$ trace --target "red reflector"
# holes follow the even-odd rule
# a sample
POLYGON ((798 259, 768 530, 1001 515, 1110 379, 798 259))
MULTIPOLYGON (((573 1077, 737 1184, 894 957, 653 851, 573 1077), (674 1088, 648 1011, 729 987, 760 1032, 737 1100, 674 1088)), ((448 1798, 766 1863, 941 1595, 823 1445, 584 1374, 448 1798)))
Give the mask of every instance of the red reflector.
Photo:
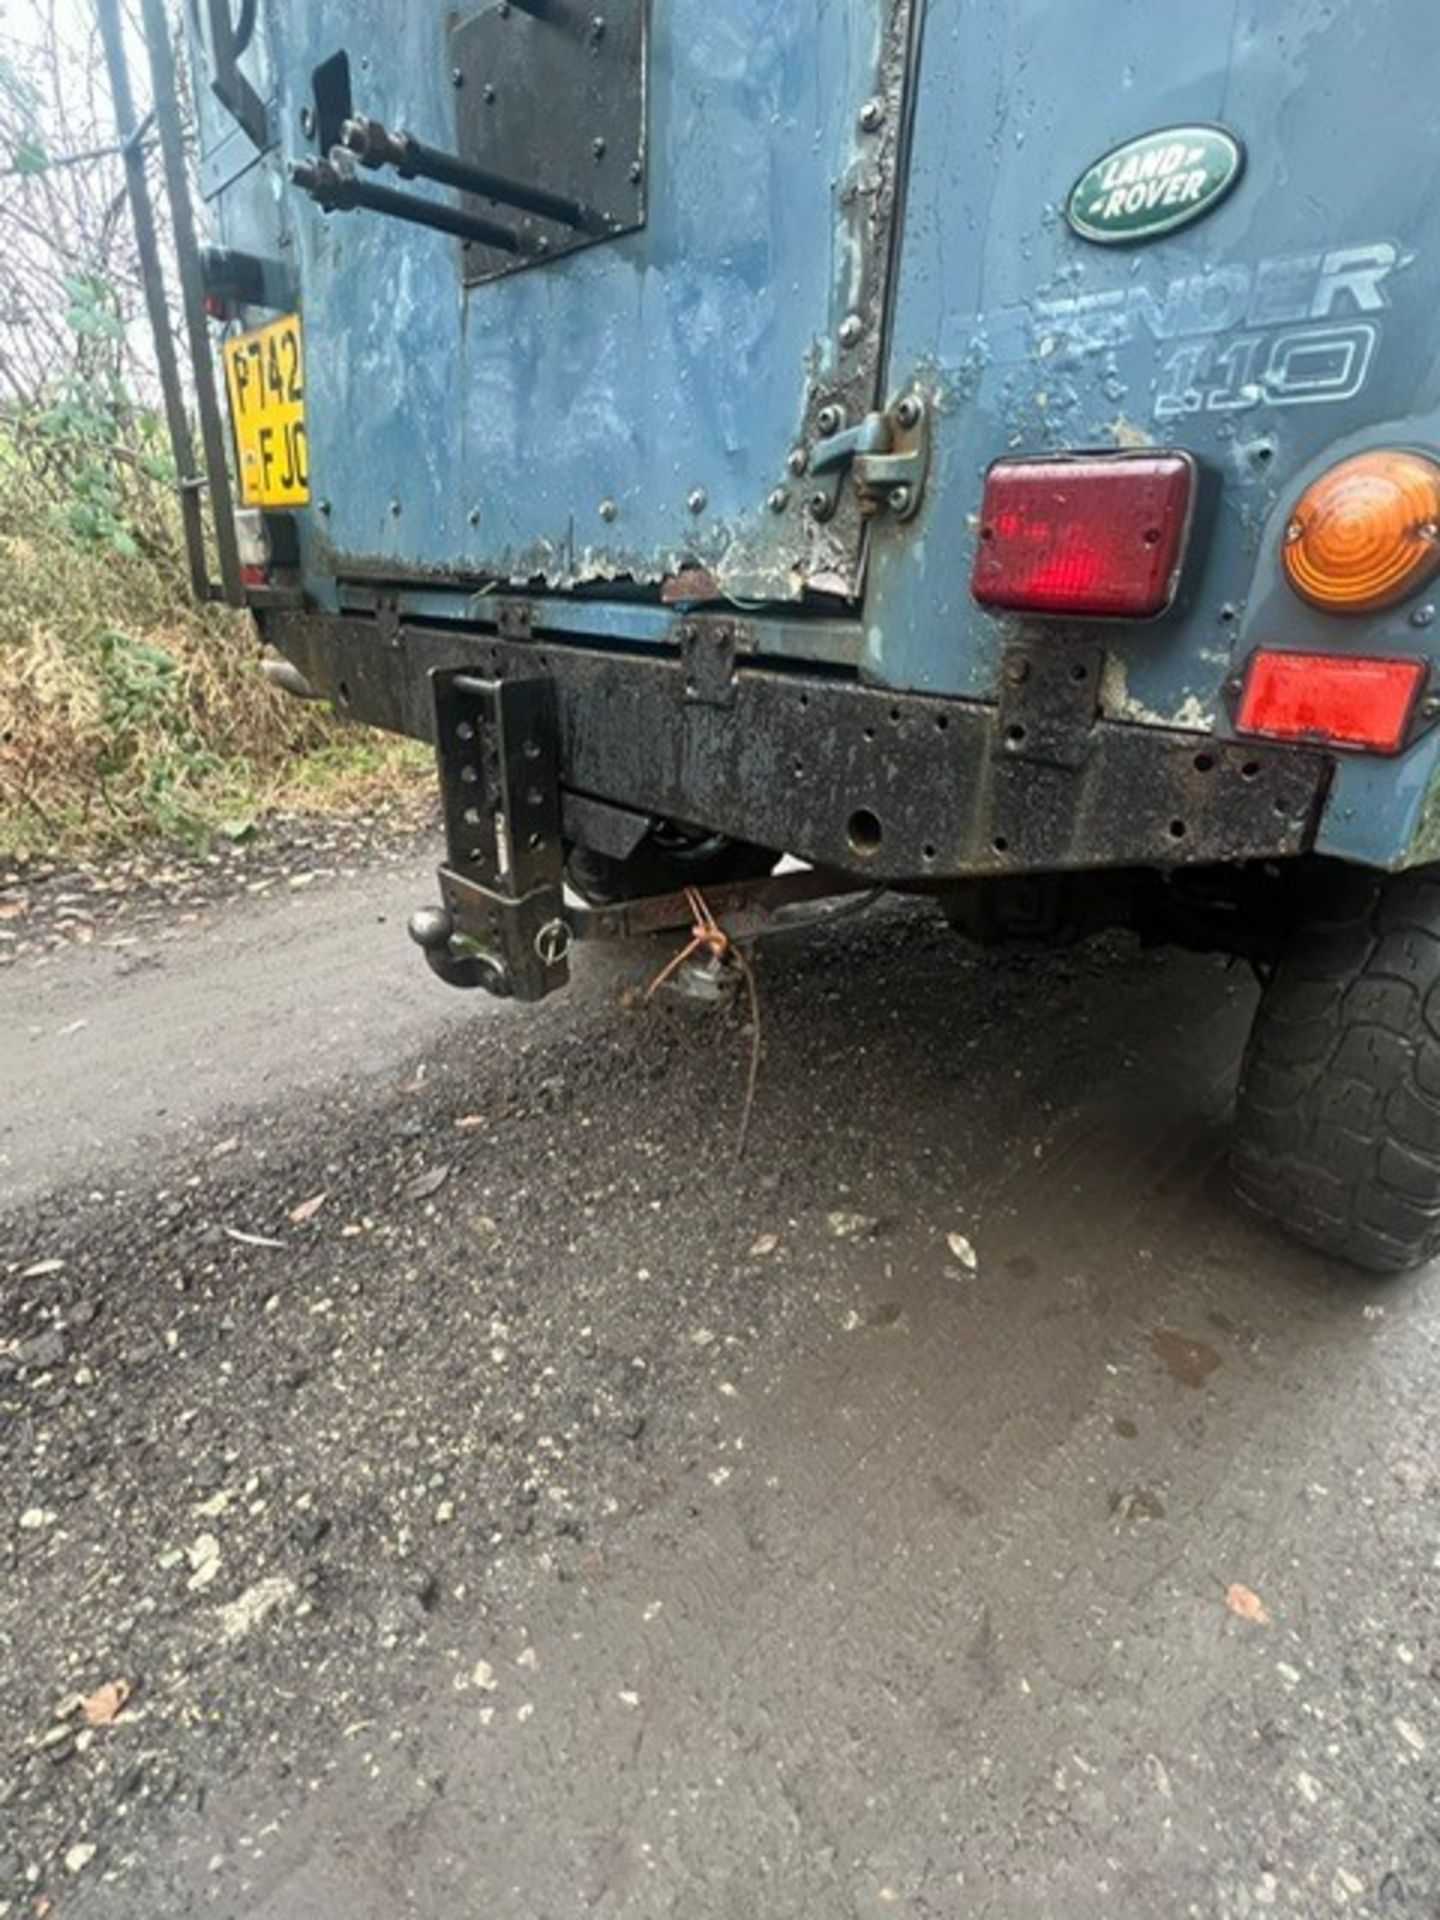
POLYGON ((240 567, 240 576, 242 584, 247 587, 264 588, 270 583, 267 569, 262 565, 242 563, 240 567))
POLYGON ((1190 526, 1195 470, 1189 455, 1145 452, 996 461, 987 474, 972 582, 973 595, 980 605, 1001 610, 1086 617, 1146 618, 1162 613, 1173 598, 1190 526))
POLYGON ((1415 703, 1429 671, 1426 661, 1259 650, 1251 657, 1236 717, 1237 730, 1287 740, 1318 741, 1394 754, 1403 744, 1415 703))

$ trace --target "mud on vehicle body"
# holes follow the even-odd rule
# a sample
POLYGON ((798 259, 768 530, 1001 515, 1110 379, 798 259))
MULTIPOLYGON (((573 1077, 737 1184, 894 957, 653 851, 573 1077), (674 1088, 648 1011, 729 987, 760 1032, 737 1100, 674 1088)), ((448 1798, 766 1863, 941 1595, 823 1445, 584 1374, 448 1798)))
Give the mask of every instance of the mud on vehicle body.
MULTIPOLYGON (((1411 1265, 1440 1241, 1439 912, 1425 868, 1440 858, 1434 579, 1440 560, 1440 375, 1429 329, 1440 291, 1440 143, 1430 110, 1440 17, 1424 0, 1243 0, 1227 9, 918 0, 627 0, 388 6, 374 0, 190 0, 203 248, 195 238, 162 4, 145 0, 223 594, 249 603, 290 679, 368 722, 436 740, 449 832, 441 902, 415 928, 444 977, 536 999, 564 984, 572 935, 592 930, 564 875, 607 911, 699 878, 738 913, 792 884, 764 877, 784 852, 846 885, 928 890, 977 938, 1059 938, 1109 924, 1251 957, 1268 980, 1240 1092, 1240 1189, 1295 1231, 1374 1267, 1411 1265)), ((196 571, 207 574, 195 485, 187 490, 196 571)), ((200 479, 175 399, 181 479, 200 479)))

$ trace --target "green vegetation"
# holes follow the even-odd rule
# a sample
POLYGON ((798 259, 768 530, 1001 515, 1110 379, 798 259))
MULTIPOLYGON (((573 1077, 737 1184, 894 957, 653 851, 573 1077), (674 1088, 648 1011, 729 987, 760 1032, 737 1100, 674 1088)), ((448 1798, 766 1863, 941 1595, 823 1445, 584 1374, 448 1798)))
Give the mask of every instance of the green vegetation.
POLYGON ((57 494, 36 475, 33 443, 21 452, 13 426, 0 429, 0 856, 87 855, 155 833, 199 840, 218 827, 233 831, 275 808, 325 809, 372 802, 413 777, 419 750, 346 724, 318 705, 301 703, 269 686, 259 671, 260 645, 248 615, 190 604, 171 497, 163 480, 129 464, 122 481, 87 441, 81 469, 57 494))
POLYGON ((88 8, 65 39, 62 14, 36 14, 28 34, 0 45, 0 253, 6 290, 0 305, 0 858, 87 856, 154 834, 200 841, 218 826, 239 832, 272 808, 319 809, 378 801, 396 784, 410 785, 425 756, 416 747, 370 734, 271 688, 260 673, 258 639, 248 616, 191 602, 169 445, 153 404, 138 274, 107 103, 92 85, 99 56, 88 8))

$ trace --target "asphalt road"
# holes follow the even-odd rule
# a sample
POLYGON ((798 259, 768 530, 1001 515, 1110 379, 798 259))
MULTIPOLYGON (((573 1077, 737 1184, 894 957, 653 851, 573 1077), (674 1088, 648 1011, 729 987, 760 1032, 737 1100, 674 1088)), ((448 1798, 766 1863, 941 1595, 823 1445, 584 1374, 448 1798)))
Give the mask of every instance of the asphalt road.
POLYGON ((215 909, 176 938, 63 955, 0 975, 0 1735, 0 1913, 387 1920, 408 1913, 494 1920, 1169 1916, 1440 1914, 1440 1472, 1433 1433, 1440 1293, 1424 1276, 1381 1286, 1288 1247, 1232 1208, 1224 1174, 1228 1103, 1254 990, 1238 969, 1113 943, 1068 955, 974 954, 920 908, 890 910, 766 949, 760 963, 764 1057, 750 1153, 733 1157, 748 1043, 737 1019, 643 1007, 651 951, 592 959, 571 994, 531 1015, 446 993, 406 949, 400 920, 429 891, 424 864, 215 909))

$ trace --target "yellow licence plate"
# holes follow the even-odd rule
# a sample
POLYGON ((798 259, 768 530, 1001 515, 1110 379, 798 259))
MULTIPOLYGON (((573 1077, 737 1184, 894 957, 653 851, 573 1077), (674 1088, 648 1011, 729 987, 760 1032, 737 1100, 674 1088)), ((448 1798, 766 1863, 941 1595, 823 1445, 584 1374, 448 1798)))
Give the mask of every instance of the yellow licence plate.
POLYGON ((305 413, 302 327, 299 315, 291 315, 224 342, 224 357, 236 446, 241 502, 248 507, 305 505, 309 498, 305 413))

